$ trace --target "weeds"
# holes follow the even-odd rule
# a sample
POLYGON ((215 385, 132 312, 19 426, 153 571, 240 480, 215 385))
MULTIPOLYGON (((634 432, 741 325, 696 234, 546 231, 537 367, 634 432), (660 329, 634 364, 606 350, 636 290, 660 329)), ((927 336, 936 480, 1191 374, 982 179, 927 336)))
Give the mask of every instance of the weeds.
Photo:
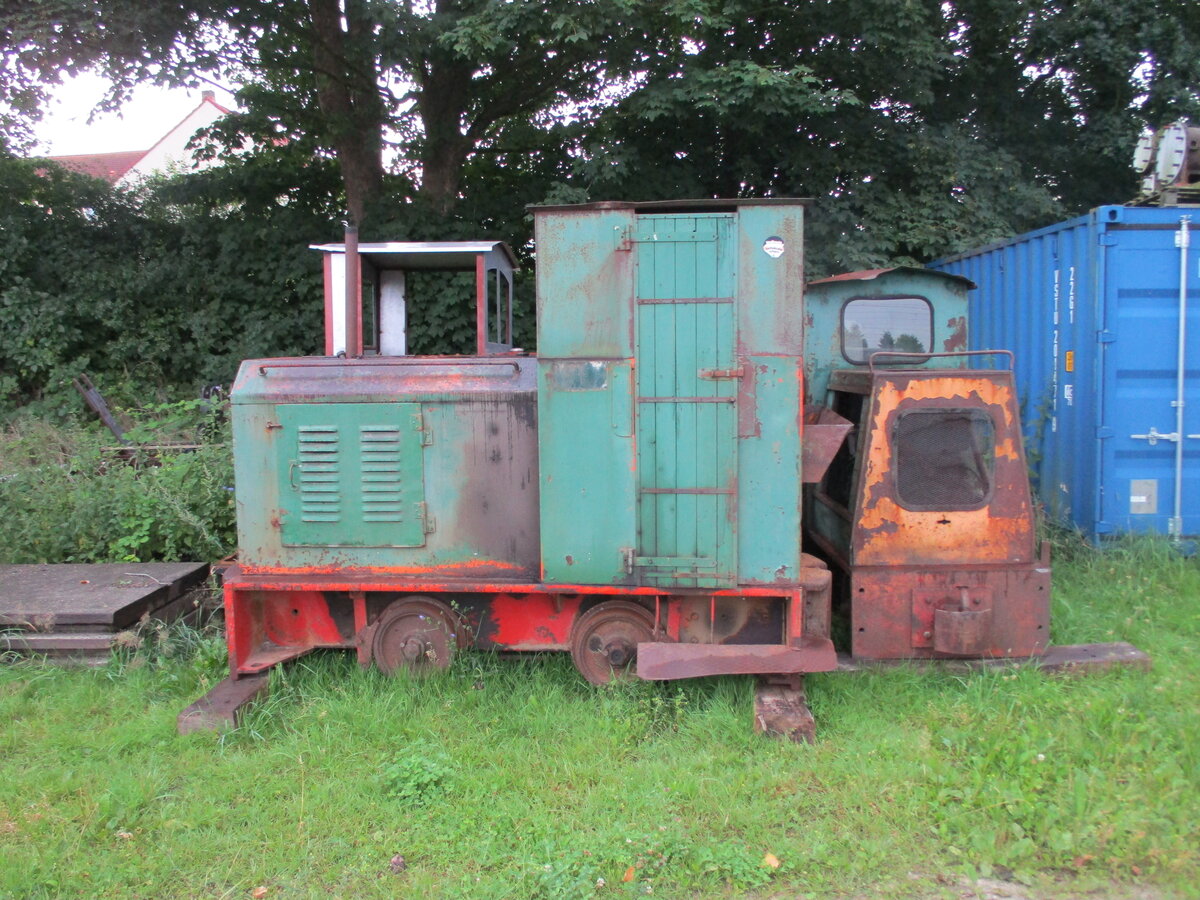
POLYGON ((448 671, 423 679, 385 678, 342 652, 315 653, 273 673, 271 694, 234 732, 177 737, 174 715, 223 673, 220 646, 209 631, 146 625, 101 671, 59 671, 26 662, 0 673, 0 855, 0 896, 245 896, 261 885, 273 896, 528 898, 616 897, 958 895, 961 880, 984 876, 1027 885, 1030 896, 1188 896, 1200 872, 1194 825, 1200 811, 1200 620, 1200 565, 1155 542, 1128 542, 1101 553, 1086 549, 1056 565, 1053 622, 1056 642, 1130 640, 1154 656, 1154 668, 1062 678, 1025 668, 952 674, 905 669, 810 676, 806 686, 818 724, 818 743, 800 747, 751 734, 751 682, 734 678, 594 687, 583 682, 562 654, 510 658, 466 650, 448 671))
POLYGON ((232 550, 235 540, 232 461, 219 415, 189 400, 140 412, 137 427, 146 436, 203 436, 212 441, 187 452, 165 448, 153 452, 138 451, 131 462, 124 462, 111 448, 112 436, 77 426, 56 427, 43 422, 24 421, 8 426, 0 435, 0 506, 6 513, 0 520, 0 562, 10 563, 171 561, 222 558, 232 550))

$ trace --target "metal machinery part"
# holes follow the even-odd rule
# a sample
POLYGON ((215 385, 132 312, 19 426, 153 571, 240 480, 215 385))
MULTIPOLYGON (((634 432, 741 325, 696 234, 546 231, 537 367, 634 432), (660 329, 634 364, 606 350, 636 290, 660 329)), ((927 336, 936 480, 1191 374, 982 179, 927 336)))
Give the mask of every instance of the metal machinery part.
POLYGON ((630 601, 614 600, 601 603, 579 616, 571 631, 571 652, 574 663, 585 679, 594 684, 604 684, 616 678, 630 677, 636 674, 637 644, 654 641, 654 619, 651 613, 643 607, 630 601))
POLYGON ((400 599, 389 605, 362 637, 371 650, 371 657, 382 672, 390 674, 402 668, 418 674, 447 668, 461 643, 459 619, 452 609, 442 601, 427 596, 413 596, 400 599))

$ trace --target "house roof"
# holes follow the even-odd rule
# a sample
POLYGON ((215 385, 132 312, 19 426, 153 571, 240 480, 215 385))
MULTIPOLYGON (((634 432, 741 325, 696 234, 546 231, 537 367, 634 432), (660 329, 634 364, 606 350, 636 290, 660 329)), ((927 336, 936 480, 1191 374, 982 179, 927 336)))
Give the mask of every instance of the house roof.
POLYGON ((157 168, 163 161, 153 154, 174 138, 181 146, 189 140, 197 126, 187 127, 190 121, 206 106, 211 106, 221 114, 227 114, 231 111, 216 102, 212 91, 204 91, 199 104, 170 129, 148 149, 103 153, 47 157, 72 171, 102 179, 113 185, 145 160, 151 168, 157 168), (186 134, 175 135, 183 128, 186 134))
POLYGON ((107 181, 111 184, 116 182, 127 172, 146 154, 147 150, 135 150, 104 153, 47 157, 67 169, 107 181))
MULTIPOLYGON (((175 126, 170 129, 147 150, 142 152, 144 156, 152 153, 169 140, 173 138, 178 130, 185 127, 196 114, 207 105, 211 106, 224 116, 232 112, 225 107, 215 102, 213 91, 204 91, 200 103, 179 121, 175 126)), ((183 138, 185 143, 190 139, 197 129, 193 126, 183 138)))

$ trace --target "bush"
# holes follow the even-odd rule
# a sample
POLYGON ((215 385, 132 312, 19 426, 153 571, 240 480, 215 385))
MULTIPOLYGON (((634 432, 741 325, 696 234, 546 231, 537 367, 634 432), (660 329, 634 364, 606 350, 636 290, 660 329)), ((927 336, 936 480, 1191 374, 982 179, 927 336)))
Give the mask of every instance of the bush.
POLYGON ((125 562, 211 560, 230 554, 236 544, 232 462, 226 427, 194 403, 182 403, 140 413, 131 433, 157 437, 193 435, 204 438, 196 450, 137 450, 129 462, 118 456, 111 437, 90 427, 56 426, 35 420, 23 420, 0 432, 0 506, 6 513, 0 520, 0 563, 125 562), (195 421, 190 429, 183 424, 189 417, 195 421))

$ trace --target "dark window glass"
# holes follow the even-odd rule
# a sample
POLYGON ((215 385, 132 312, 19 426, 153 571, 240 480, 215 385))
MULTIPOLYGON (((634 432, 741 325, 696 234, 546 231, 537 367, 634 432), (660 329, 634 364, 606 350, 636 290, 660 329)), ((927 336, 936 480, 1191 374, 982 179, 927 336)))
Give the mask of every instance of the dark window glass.
POLYGON ((932 307, 923 297, 911 297, 857 298, 847 302, 842 311, 841 329, 843 354, 848 361, 855 364, 865 364, 873 353, 884 351, 903 353, 928 353, 933 343, 932 307))
POLYGON ((945 409, 912 410, 900 415, 895 426, 893 440, 897 499, 903 507, 915 510, 962 510, 979 508, 987 502, 991 494, 994 468, 994 429, 991 417, 981 410, 945 409))

